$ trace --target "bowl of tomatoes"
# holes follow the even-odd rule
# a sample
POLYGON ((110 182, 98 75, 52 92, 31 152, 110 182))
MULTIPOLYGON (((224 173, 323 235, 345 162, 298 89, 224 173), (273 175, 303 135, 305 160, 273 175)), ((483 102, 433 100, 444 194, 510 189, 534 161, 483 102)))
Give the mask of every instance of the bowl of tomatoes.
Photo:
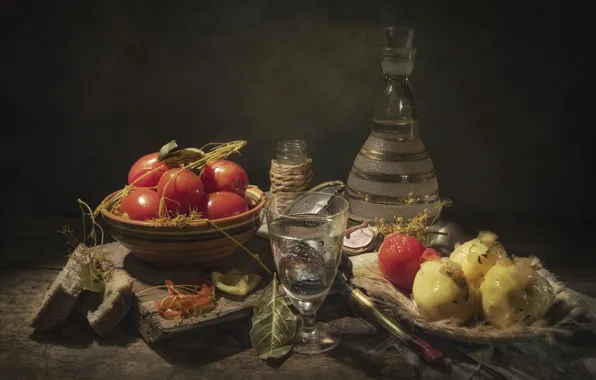
POLYGON ((252 237, 261 225, 261 212, 266 202, 266 195, 258 187, 250 185, 246 171, 239 165, 227 159, 214 160, 202 166, 200 170, 189 169, 187 165, 170 165, 158 159, 158 152, 140 157, 129 170, 128 186, 107 196, 102 203, 101 213, 111 236, 142 260, 153 266, 166 268, 185 267, 209 267, 227 258, 242 244, 252 237))

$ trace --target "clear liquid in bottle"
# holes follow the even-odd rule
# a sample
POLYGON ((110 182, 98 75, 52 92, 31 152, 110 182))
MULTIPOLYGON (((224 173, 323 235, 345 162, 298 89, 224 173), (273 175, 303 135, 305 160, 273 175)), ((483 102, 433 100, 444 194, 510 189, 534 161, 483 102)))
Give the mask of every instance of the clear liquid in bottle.
POLYGON ((436 210, 430 206, 439 199, 438 184, 432 161, 419 135, 419 122, 409 77, 413 69, 415 50, 412 45, 413 35, 412 29, 385 28, 385 45, 382 49, 382 66, 385 76, 384 90, 375 106, 370 135, 363 145, 355 159, 346 184, 346 196, 350 203, 349 218, 359 222, 381 218, 389 221, 402 216, 406 221, 428 208, 432 220, 436 214, 436 210), (416 204, 411 205, 411 199, 417 199, 416 204))

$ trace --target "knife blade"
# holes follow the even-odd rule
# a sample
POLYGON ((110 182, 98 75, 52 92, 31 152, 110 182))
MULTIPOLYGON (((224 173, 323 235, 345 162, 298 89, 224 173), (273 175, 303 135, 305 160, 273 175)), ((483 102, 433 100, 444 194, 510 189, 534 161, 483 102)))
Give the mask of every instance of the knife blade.
POLYGON ((441 351, 431 345, 420 337, 412 334, 408 332, 400 325, 398 321, 376 307, 373 301, 363 292, 351 284, 349 280, 352 276, 351 261, 345 253, 342 253, 342 257, 335 280, 334 286, 339 289, 346 299, 356 304, 363 313, 400 340, 412 351, 418 355, 433 368, 442 372, 448 372, 450 369, 446 360, 441 351))

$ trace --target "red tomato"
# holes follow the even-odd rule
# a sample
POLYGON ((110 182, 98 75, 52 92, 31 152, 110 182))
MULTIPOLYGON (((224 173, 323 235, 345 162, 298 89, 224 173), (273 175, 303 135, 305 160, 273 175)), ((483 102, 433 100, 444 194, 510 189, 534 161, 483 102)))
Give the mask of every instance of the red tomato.
POLYGON ((428 249, 425 249, 420 258, 420 264, 421 264, 427 261, 440 260, 441 260, 441 255, 435 250, 431 248, 426 248, 428 249))
POLYGON ((162 176, 157 185, 157 194, 161 197, 165 195, 166 200, 165 203, 168 212, 182 214, 187 213, 191 210, 198 209, 201 202, 205 194, 204 187, 198 176, 193 172, 187 169, 174 168, 169 170, 162 176))
POLYGON ((226 160, 219 160, 206 165, 201 172, 200 178, 203 182, 207 194, 215 192, 232 192, 237 194, 243 196, 249 184, 248 177, 244 169, 234 162, 226 160))
POLYGON ((160 198, 156 191, 151 189, 144 189, 140 188, 138 189, 134 189, 126 196, 121 200, 120 211, 123 214, 127 214, 130 219, 135 220, 140 220, 153 219, 159 215, 159 208, 160 198))
POLYGON ((137 187, 153 187, 157 185, 161 177, 169 168, 162 162, 158 161, 158 153, 154 152, 146 155, 138 159, 129 170, 128 179, 128 185, 132 184, 135 180, 153 169, 161 168, 144 177, 134 184, 137 187))
POLYGON ((211 220, 220 219, 240 214, 249 210, 248 206, 245 200, 240 196, 235 193, 229 192, 216 192, 207 195, 204 200, 200 210, 204 218, 211 220))
POLYGON ((401 291, 408 294, 411 293, 415 276, 420 267, 420 259, 425 248, 416 238, 404 234, 394 233, 385 238, 379 250, 378 261, 380 270, 384 277, 401 291))

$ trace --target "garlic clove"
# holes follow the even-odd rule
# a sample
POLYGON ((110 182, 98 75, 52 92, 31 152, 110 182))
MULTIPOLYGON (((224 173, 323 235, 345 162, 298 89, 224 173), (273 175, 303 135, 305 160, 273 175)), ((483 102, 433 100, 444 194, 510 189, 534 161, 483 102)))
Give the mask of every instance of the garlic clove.
POLYGON ((356 249, 360 249, 366 247, 370 245, 375 236, 374 232, 370 227, 366 227, 357 230, 351 233, 349 237, 344 237, 343 242, 344 246, 348 248, 356 249))
POLYGON ((351 255, 372 251, 376 248, 378 248, 379 243, 378 234, 375 227, 363 226, 359 228, 358 227, 345 234, 343 240, 343 248, 345 252, 351 255))

